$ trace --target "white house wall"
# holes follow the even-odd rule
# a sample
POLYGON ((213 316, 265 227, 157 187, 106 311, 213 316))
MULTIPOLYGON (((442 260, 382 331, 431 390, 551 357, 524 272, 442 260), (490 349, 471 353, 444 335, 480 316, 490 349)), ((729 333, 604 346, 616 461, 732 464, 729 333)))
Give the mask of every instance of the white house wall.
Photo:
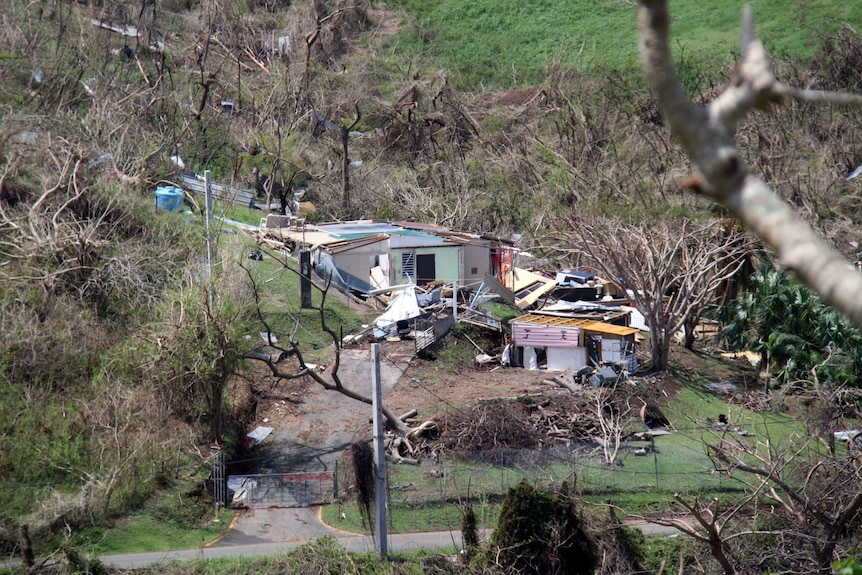
POLYGON ((463 270, 460 277, 467 283, 481 283, 486 273, 491 272, 490 261, 490 241, 487 245, 464 244, 463 249, 463 270))
POLYGON ((587 365, 586 349, 582 347, 568 348, 552 348, 550 347, 546 349, 547 355, 547 369, 554 371, 564 371, 569 370, 574 372, 587 365))
POLYGON ((333 261, 338 269, 358 278, 367 283, 371 284, 371 269, 379 264, 381 259, 387 266, 389 262, 388 247, 385 240, 373 243, 352 249, 333 254, 333 261))

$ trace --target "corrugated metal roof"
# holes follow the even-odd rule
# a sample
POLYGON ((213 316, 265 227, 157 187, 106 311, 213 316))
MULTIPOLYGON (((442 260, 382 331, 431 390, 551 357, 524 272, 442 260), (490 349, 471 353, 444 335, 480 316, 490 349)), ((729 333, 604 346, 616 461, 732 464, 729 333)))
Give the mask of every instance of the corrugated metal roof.
POLYGON ((546 316, 542 316, 534 314, 526 314, 526 315, 515 318, 510 321, 510 323, 527 323, 539 325, 565 327, 581 327, 584 320, 580 319, 562 317, 546 316))
POLYGON ((640 332, 637 328, 622 326, 602 322, 583 320, 581 326, 584 331, 588 331, 623 336, 631 335, 640 332))
POLYGON ((514 242, 493 237, 482 234, 478 234, 464 231, 454 230, 436 224, 413 222, 396 221, 391 224, 408 229, 412 229, 450 238, 454 241, 461 243, 470 243, 486 245, 477 241, 479 240, 499 243, 508 246, 513 246, 514 242))
POLYGON ((456 248, 460 245, 440 237, 411 230, 401 230, 390 234, 390 246, 394 249, 399 249, 423 247, 439 247, 456 248))
POLYGON ((328 233, 311 229, 307 229, 304 231, 291 228, 277 228, 275 229, 267 229, 263 230, 266 236, 276 238, 289 240, 295 243, 305 243, 312 246, 320 246, 336 244, 344 241, 343 238, 335 237, 328 233))
POLYGON ((387 222, 383 222, 368 220, 361 220, 357 221, 318 223, 315 228, 343 239, 352 239, 374 235, 399 233, 403 231, 402 228, 393 225, 387 222))
POLYGON ((542 326, 565 327, 574 327, 582 330, 621 336, 626 336, 638 333, 639 329, 590 320, 532 314, 528 314, 512 319, 510 323, 515 323, 530 324, 542 326))
POLYGON ((332 254, 339 254, 377 243, 384 242, 390 237, 386 235, 378 235, 350 240, 343 240, 339 243, 331 244, 326 247, 332 254))

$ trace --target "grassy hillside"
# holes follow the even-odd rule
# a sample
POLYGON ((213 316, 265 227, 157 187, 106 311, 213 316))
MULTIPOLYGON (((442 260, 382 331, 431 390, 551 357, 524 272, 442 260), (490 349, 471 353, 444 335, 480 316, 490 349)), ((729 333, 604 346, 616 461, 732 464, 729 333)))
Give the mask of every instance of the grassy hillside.
MULTIPOLYGON (((0 492, 0 548, 16 549, 18 522, 30 521, 33 533, 48 538, 128 512, 160 489, 203 498, 209 442, 231 443, 230 426, 242 422, 254 405, 231 406, 221 392, 245 384, 243 355, 257 344, 258 324, 250 275, 275 328, 311 347, 323 346, 314 316, 297 311, 295 278, 269 259, 243 271, 249 244, 226 233, 215 275, 207 280, 202 259, 205 232, 199 217, 155 212, 153 189, 178 175, 177 154, 193 170, 211 169, 217 179, 249 187, 260 176, 306 185, 322 219, 375 217, 419 220, 506 237, 516 231, 545 246, 564 213, 614 213, 638 218, 714 216, 703 200, 681 193, 678 182, 689 170, 636 73, 632 3, 367 2, 309 2, 224 0, 82 2, 9 0, 0 13, 0 394, 0 481, 9 487, 0 492), (570 66, 548 66, 560 55, 570 66)), ((862 123, 857 112, 790 106, 744 126, 740 146, 749 161, 849 253, 862 225, 859 184, 843 177, 862 160, 862 123)), ((791 56, 778 65, 806 85, 843 89, 861 86, 858 35, 848 28, 819 42, 844 19, 856 26, 862 8, 853 3, 809 2, 803 15, 794 4, 754 2, 766 44, 791 56)), ((739 9, 675 1, 674 15, 690 78, 720 74, 709 62, 725 62, 737 43, 739 9)), ((348 329, 362 320, 330 299, 327 317, 348 329)))
MULTIPOLYGON (((635 74, 639 72, 635 10, 636 2, 617 0, 552 2, 547 0, 462 2, 458 1, 391 0, 389 4, 404 8, 412 25, 394 40, 402 58, 404 53, 424 56, 434 66, 454 74, 461 86, 469 89, 531 85, 541 82, 544 71, 555 58, 583 70, 612 68, 635 74)), ((854 26, 862 20, 862 7, 853 3, 823 0, 810 2, 756 0, 751 2, 758 32, 770 53, 781 56, 810 56, 817 47, 817 34, 834 33, 844 22, 854 26)), ((706 3, 694 0, 672 2, 673 21, 672 30, 677 56, 705 67, 728 64, 738 52, 742 3, 706 3)))

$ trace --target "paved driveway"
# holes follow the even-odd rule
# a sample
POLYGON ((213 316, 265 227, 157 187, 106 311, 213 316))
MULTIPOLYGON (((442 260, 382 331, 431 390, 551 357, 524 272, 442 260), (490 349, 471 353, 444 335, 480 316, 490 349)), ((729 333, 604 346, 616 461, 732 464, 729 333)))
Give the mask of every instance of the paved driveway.
MULTIPOLYGON (((291 425, 274 430, 264 444, 263 459, 255 473, 274 473, 308 471, 335 471, 336 462, 356 438, 371 436, 371 406, 315 385, 304 398, 301 417, 292 418, 291 425)), ((318 520, 316 508, 271 508, 243 511, 225 537, 214 545, 218 547, 274 542, 294 541, 339 533, 326 527, 318 520)), ((371 378, 372 370, 370 345, 342 350, 339 374, 344 386, 371 398, 371 378)), ((384 396, 390 392, 407 367, 412 355, 410 345, 387 346, 384 342, 381 346, 381 383, 384 396)))

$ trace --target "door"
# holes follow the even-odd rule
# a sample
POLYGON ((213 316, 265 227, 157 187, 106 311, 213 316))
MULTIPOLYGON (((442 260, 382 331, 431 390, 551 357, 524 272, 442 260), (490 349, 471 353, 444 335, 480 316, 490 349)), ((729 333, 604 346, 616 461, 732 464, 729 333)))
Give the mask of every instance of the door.
POLYGON ((416 281, 417 285, 424 285, 436 279, 436 271, 435 254, 416 254, 416 281))
POLYGON ((602 356, 602 337, 599 335, 589 335, 586 341, 587 354, 588 364, 598 367, 600 364, 602 356))

